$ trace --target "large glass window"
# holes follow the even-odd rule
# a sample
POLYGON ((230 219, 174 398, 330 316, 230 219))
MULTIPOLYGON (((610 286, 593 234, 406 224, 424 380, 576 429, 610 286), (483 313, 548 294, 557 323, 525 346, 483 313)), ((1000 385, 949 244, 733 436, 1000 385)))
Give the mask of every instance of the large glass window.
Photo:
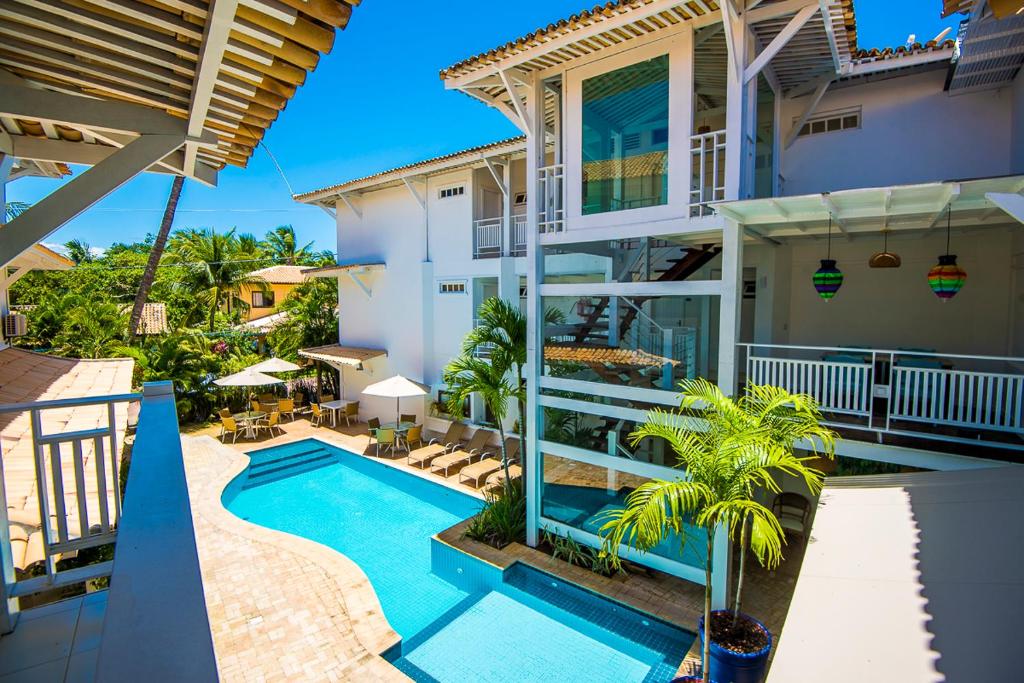
POLYGON ((545 327, 544 374, 557 377, 673 391, 681 379, 700 377, 716 380, 719 300, 717 296, 608 297, 596 296, 549 297, 543 299, 544 310, 552 312, 545 327))
POLYGON ((667 166, 668 162, 669 57, 665 55, 584 80, 582 100, 582 211, 583 215, 666 204, 668 196, 667 166))

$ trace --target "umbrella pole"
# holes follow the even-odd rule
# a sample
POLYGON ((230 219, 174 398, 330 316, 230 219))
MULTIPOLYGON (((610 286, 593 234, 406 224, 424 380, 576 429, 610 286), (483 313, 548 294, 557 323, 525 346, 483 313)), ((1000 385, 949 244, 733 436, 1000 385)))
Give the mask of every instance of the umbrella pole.
POLYGON ((400 397, 396 397, 396 425, 400 426, 400 397))

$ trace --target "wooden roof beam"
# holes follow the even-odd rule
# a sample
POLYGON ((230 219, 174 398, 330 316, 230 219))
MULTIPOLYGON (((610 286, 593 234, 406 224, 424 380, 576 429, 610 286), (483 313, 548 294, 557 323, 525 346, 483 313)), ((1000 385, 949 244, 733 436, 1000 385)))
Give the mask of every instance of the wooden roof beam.
POLYGON ((820 9, 814 5, 809 5, 801 9, 746 68, 743 73, 744 83, 748 82, 758 75, 769 63, 790 41, 820 9))
MULTIPOLYGON (((191 90, 191 99, 188 111, 187 133, 191 137, 199 136, 203 132, 228 39, 238 5, 238 0, 211 0, 205 29, 200 49, 200 56, 191 90)), ((185 145, 184 168, 193 169, 196 163, 197 143, 188 140, 185 145)))

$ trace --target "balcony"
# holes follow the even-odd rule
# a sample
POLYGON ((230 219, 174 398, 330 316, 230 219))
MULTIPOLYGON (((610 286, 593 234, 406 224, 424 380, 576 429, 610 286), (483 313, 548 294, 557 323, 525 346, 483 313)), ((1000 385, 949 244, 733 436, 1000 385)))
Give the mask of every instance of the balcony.
POLYGON ((726 130, 716 130, 691 136, 691 187, 689 200, 691 217, 709 216, 713 211, 709 203, 725 199, 726 134, 726 130))
POLYGON ((752 383, 778 385, 793 393, 809 394, 818 402, 830 425, 851 437, 909 445, 926 439, 928 449, 943 449, 938 443, 968 445, 1015 451, 1018 460, 1024 448, 1024 358, 946 354, 922 350, 739 344, 741 354, 745 356, 745 379, 752 383))
POLYGON ((526 235, 527 223, 525 214, 511 216, 512 232, 509 236, 505 217, 482 218, 474 221, 473 238, 473 259, 498 258, 504 256, 526 256, 526 235))

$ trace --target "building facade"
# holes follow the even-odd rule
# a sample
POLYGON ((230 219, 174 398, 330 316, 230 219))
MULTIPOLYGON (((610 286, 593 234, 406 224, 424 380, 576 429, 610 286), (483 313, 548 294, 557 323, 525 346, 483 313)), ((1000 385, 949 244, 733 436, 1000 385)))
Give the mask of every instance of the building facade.
MULTIPOLYGON (((1024 17, 997 18, 981 10, 966 15, 957 40, 882 50, 859 50, 852 4, 847 0, 693 3, 652 0, 579 15, 442 71, 445 88, 464 92, 503 112, 525 136, 298 196, 337 215, 342 345, 379 348, 388 355, 369 370, 401 373, 435 386, 486 295, 520 300, 529 320, 527 444, 528 542, 544 527, 596 545, 598 516, 646 479, 679 476, 671 453, 658 443, 627 447, 626 437, 651 407, 677 406, 679 380, 706 376, 732 395, 749 382, 769 383, 814 396, 841 437, 834 473, 970 468, 1020 460, 1024 430, 1024 316, 1021 269, 1024 174, 1024 77, 1019 76, 1024 17), (562 310, 564 320, 544 327, 541 311, 562 310)), ((699 553, 667 547, 632 559, 700 583, 705 579, 699 553)), ((724 587, 728 569, 727 538, 720 532, 714 581, 724 587)), ((807 496, 794 482, 781 486, 807 496)))

